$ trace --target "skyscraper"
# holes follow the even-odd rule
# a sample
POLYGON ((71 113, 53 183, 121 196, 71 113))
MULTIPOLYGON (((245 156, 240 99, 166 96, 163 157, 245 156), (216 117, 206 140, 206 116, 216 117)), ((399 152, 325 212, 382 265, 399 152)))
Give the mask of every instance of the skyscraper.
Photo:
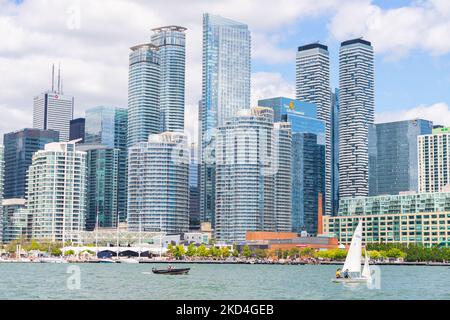
POLYGON ((418 193, 425 193, 440 192, 450 187, 450 165, 448 156, 450 153, 450 128, 442 127, 444 128, 437 128, 432 130, 432 134, 422 135, 418 137, 418 193))
POLYGON ((326 130, 325 139, 325 214, 332 214, 333 184, 333 166, 332 162, 333 158, 332 129, 332 109, 330 79, 330 67, 328 47, 325 45, 317 43, 299 46, 296 59, 296 96, 298 100, 313 103, 317 106, 317 118, 324 121, 326 130))
POLYGON ((152 44, 142 44, 131 48, 132 51, 129 56, 129 73, 128 96, 128 148, 138 143, 147 141, 149 135, 158 133, 160 129, 160 118, 159 101, 161 73, 160 68, 160 59, 158 53, 158 47, 152 44))
POLYGON ((85 118, 78 118, 70 121, 70 134, 69 141, 81 139, 80 143, 83 143, 85 138, 85 118))
POLYGON ((166 132, 160 134, 150 135, 147 142, 138 143, 129 149, 128 172, 128 229, 134 231, 160 231, 168 233, 181 233, 189 231, 189 153, 186 136, 180 133, 166 132))
POLYGON ((117 227, 119 221, 118 208, 119 158, 120 150, 103 145, 95 145, 83 144, 77 146, 77 151, 83 151, 87 153, 86 208, 86 230, 90 231, 94 230, 97 222, 99 227, 117 227))
POLYGON ((201 221, 210 222, 214 225, 215 219, 215 172, 214 158, 215 141, 214 137, 216 127, 224 125, 229 118, 234 116, 238 110, 250 107, 251 50, 251 36, 247 25, 219 16, 206 13, 203 17, 203 69, 201 111, 201 138, 199 142, 201 161, 201 221))
POLYGON ((59 132, 59 141, 64 142, 69 141, 70 133, 70 122, 73 118, 74 106, 74 98, 75 97, 63 94, 60 72, 58 69, 57 85, 55 89, 54 68, 53 66, 52 81, 52 89, 39 95, 34 97, 33 110, 33 128, 45 130, 54 130, 59 132))
POLYGON ((292 182, 290 190, 292 202, 292 215, 291 217, 292 231, 299 233, 306 231, 310 234, 317 234, 317 218, 319 206, 319 195, 323 196, 325 188, 325 124, 323 120, 317 119, 317 112, 314 104, 282 97, 258 100, 258 105, 273 108, 276 122, 289 122, 292 129, 292 166, 291 170, 292 182))
POLYGON ((431 134, 433 126, 431 121, 419 119, 412 120, 400 121, 385 123, 379 123, 374 125, 374 135, 369 135, 369 155, 375 154, 369 158, 369 192, 370 196, 384 195, 388 194, 395 195, 403 191, 418 191, 418 158, 417 145, 418 136, 423 135, 431 134))
POLYGON ((59 134, 57 131, 26 128, 15 132, 8 133, 4 135, 4 157, 5 163, 4 186, 4 199, 19 198, 25 198, 26 194, 26 177, 27 171, 32 162, 32 158, 35 152, 42 150, 47 143, 58 142, 59 138, 59 134))
POLYGON ((184 132, 184 126, 185 89, 185 34, 186 28, 178 26, 166 26, 152 29, 154 33, 151 38, 151 42, 158 48, 158 52, 160 59, 160 69, 161 73, 160 84, 159 104, 160 108, 160 132, 171 131, 175 131, 184 132))
POLYGON ((127 142, 128 110, 124 108, 120 108, 105 106, 97 106, 86 110, 86 134, 85 143, 92 144, 103 145, 111 149, 119 149, 119 163, 117 200, 117 204, 119 215, 119 222, 125 222, 127 215, 126 211, 127 209, 127 142))
POLYGON ((39 150, 34 154, 28 174, 27 208, 31 217, 31 237, 36 240, 58 242, 71 241, 75 243, 80 243, 79 232, 85 230, 86 186, 86 152, 76 151, 75 143, 71 142, 65 143, 52 143, 46 144, 44 150, 39 150))
POLYGON ((332 215, 336 215, 338 211, 339 203, 339 108, 340 110, 339 101, 339 89, 336 88, 332 96, 332 128, 331 132, 332 156, 332 210, 332 215))
POLYGON ((285 191, 290 189, 291 153, 291 131, 289 123, 273 123, 273 109, 262 107, 256 107, 249 109, 242 109, 223 126, 218 128, 216 150, 217 155, 216 190, 216 224, 215 233, 218 240, 230 242, 245 241, 246 231, 285 231, 291 229, 290 212, 290 192, 285 191))
POLYGON ((1 144, 0 147, 0 215, 1 213, 0 220, 0 240, 2 239, 3 235, 3 225, 4 221, 3 216, 3 209, 2 205, 3 201, 3 181, 4 161, 4 148, 1 144))
POLYGON ((339 59, 339 80, 340 86, 339 99, 339 194, 341 198, 346 197, 367 196, 369 192, 369 176, 368 171, 369 161, 368 142, 369 126, 374 122, 374 53, 370 42, 362 39, 355 39, 341 43, 339 59))
POLYGON ((200 166, 197 155, 198 155, 197 145, 194 143, 192 143, 190 149, 189 177, 189 221, 190 229, 196 230, 200 229, 200 201, 199 178, 199 168, 200 166))
POLYGON ((1 212, 3 220, 2 225, 0 232, 3 235, 0 239, 5 243, 9 243, 14 240, 22 238, 29 239, 29 228, 30 219, 28 211, 25 206, 25 199, 4 199, 3 202, 3 211, 1 212))

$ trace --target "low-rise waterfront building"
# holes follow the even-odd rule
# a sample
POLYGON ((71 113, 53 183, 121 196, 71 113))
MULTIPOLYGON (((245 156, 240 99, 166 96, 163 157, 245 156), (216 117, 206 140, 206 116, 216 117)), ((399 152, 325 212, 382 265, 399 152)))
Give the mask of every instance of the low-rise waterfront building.
POLYGON ((338 216, 333 217, 323 216, 323 230, 325 234, 331 234, 337 237, 340 243, 350 244, 354 229, 361 218, 363 225, 363 241, 367 243, 392 243, 421 244, 428 247, 449 243, 450 239, 450 192, 440 193, 408 193, 397 195, 390 195, 369 197, 345 198, 340 200, 338 216))
POLYGON ((27 239, 29 236, 29 226, 30 220, 28 211, 25 206, 26 200, 24 199, 5 199, 2 203, 3 207, 2 218, 2 243, 9 243, 14 240, 22 238, 27 239))

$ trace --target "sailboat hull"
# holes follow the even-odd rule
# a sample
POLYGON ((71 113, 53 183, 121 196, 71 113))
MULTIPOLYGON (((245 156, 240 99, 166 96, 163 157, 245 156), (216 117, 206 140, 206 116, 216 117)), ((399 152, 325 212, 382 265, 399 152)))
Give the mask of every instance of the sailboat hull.
POLYGON ((354 279, 348 278, 338 278, 336 279, 332 279, 331 281, 335 283, 367 283, 368 281, 368 279, 364 278, 352 278, 354 279))

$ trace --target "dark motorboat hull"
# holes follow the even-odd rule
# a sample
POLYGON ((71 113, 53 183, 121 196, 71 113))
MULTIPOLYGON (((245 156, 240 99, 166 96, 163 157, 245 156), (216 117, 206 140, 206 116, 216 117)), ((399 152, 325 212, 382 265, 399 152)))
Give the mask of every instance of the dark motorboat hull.
POLYGON ((187 274, 190 270, 190 268, 181 268, 179 269, 159 269, 161 270, 156 269, 152 269, 152 272, 155 274, 175 275, 187 274))

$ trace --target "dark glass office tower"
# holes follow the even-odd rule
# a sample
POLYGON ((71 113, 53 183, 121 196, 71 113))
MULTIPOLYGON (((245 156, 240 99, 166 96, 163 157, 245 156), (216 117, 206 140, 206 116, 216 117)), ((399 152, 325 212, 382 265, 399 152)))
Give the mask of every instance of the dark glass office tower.
POLYGON ((78 139, 82 139, 80 143, 84 142, 85 136, 85 118, 76 118, 78 119, 71 120, 70 123, 70 137, 69 139, 70 141, 78 139))
POLYGON ((59 141, 59 131, 26 128, 15 132, 4 134, 4 155, 5 167, 4 182, 4 199, 17 198, 25 198, 26 192, 26 179, 27 171, 32 162, 33 155, 36 151, 44 149, 45 144, 59 141))

